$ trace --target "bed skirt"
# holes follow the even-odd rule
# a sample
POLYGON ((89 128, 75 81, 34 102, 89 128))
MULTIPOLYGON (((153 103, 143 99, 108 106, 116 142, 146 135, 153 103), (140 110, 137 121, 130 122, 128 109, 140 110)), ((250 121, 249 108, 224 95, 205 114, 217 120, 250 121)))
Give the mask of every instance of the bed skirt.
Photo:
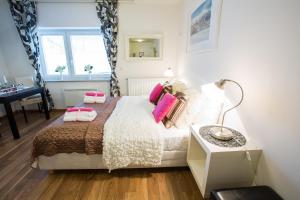
MULTIPOLYGON (((44 170, 60 170, 93 169, 107 169, 104 164, 101 154, 87 155, 86 154, 74 153, 68 154, 64 153, 60 153, 50 157, 44 156, 39 156, 37 160, 32 164, 32 167, 37 168, 44 170)), ((136 166, 132 165, 125 168, 144 168, 167 167, 178 167, 187 166, 186 157, 187 151, 164 151, 163 153, 161 165, 153 167, 154 166, 136 166)))

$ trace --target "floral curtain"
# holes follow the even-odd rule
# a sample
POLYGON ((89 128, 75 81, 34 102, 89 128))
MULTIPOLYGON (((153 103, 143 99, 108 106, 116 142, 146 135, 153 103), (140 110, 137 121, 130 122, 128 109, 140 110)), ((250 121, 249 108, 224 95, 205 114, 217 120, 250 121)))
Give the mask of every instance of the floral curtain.
POLYGON ((36 31, 37 23, 37 10, 35 1, 25 0, 8 0, 10 7, 11 13, 17 29, 26 52, 31 63, 36 72, 36 85, 45 88, 46 98, 47 96, 48 105, 50 108, 54 107, 53 101, 51 95, 46 87, 46 83, 42 78, 40 72, 40 66, 39 57, 40 53, 39 48, 39 43, 38 36, 36 31))
POLYGON ((118 0, 103 0, 99 2, 98 2, 96 6, 97 14, 101 24, 101 31, 103 35, 104 41, 105 46, 109 63, 110 63, 111 69, 110 92, 111 96, 120 96, 120 89, 118 79, 116 74, 117 54, 118 47, 117 43, 118 27, 118 0))

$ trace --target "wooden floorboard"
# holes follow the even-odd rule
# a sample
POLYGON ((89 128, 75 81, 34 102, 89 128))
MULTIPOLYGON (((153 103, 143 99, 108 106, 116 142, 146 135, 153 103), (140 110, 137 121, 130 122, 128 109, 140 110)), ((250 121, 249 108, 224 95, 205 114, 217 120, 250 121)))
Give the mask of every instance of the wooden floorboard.
POLYGON ((148 169, 130 169, 114 170, 111 174, 106 170, 81 170, 59 171, 50 172, 31 168, 29 163, 32 141, 37 131, 41 129, 63 114, 63 111, 51 111, 51 120, 45 120, 43 113, 35 112, 28 113, 28 117, 29 123, 25 123, 22 113, 16 113, 15 116, 21 136, 21 138, 14 141, 6 118, 0 118, 0 132, 2 136, 0 139, 0 199, 8 199, 33 200, 37 199, 70 200, 76 199, 103 200, 109 199, 114 200, 166 200, 170 199, 179 200, 201 200, 202 198, 199 190, 188 168, 170 168, 148 169))

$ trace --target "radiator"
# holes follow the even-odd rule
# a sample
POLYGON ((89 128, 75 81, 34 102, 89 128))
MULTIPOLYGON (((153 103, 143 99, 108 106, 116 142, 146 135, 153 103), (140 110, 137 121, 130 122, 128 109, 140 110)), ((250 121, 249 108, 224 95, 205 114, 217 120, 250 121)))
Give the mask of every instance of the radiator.
POLYGON ((67 107, 74 106, 79 103, 82 103, 83 101, 83 97, 85 92, 90 91, 96 91, 99 89, 95 88, 90 88, 86 89, 65 89, 63 90, 65 102, 65 106, 67 107))
POLYGON ((149 94, 155 85, 160 82, 161 83, 163 83, 169 79, 165 78, 128 78, 128 95, 131 96, 144 96, 149 95, 149 94))

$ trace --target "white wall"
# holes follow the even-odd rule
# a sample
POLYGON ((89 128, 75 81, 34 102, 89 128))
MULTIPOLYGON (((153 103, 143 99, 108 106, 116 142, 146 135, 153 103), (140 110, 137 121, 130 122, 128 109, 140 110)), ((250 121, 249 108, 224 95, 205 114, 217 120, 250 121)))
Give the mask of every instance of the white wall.
MULTIPOLYGON (((3 76, 6 75, 4 76, 9 77, 9 72, 8 74, 7 68, 3 55, 1 47, 1 42, 0 45, 0 83, 4 83, 3 76)), ((2 117, 5 113, 5 111, 3 105, 0 105, 0 117, 2 117)))
MULTIPOLYGON (((105 81, 98 82, 94 81, 95 82, 63 82, 65 83, 59 82, 48 82, 47 85, 52 96, 53 100, 55 104, 55 108, 58 109, 64 109, 65 107, 65 103, 64 92, 63 94, 64 89, 75 89, 73 88, 80 89, 99 89, 107 94, 109 94, 109 83, 105 81)), ((82 102, 77 102, 80 103, 82 102)))
POLYGON ((2 50, 3 57, 5 60, 9 74, 15 77, 24 76, 29 75, 34 73, 34 71, 30 64, 24 48, 22 44, 16 28, 11 15, 8 2, 4 0, 0 0, 0 42, 2 50))
MULTIPOLYGON (((119 48, 117 72, 120 79, 121 94, 127 94, 127 84, 126 79, 129 77, 160 77, 167 68, 172 67, 176 72, 177 59, 176 61, 177 51, 177 44, 179 28, 178 18, 179 6, 173 2, 167 2, 162 4, 158 1, 153 4, 149 1, 142 1, 142 3, 121 3, 119 6, 119 48), (163 35, 163 59, 160 61, 128 62, 125 58, 125 36, 128 34, 139 34, 141 33, 148 33, 146 34, 157 33, 163 35)), ((96 13, 95 4, 79 3, 60 3, 56 4, 50 3, 38 3, 38 26, 43 27, 99 27, 99 20, 96 13)), ((0 1, 0 42, 3 46, 3 56, 5 59, 10 73, 15 77, 32 75, 34 72, 29 62, 12 19, 7 1, 0 1)), ((76 83, 64 82, 48 82, 48 86, 55 101, 56 108, 64 108, 64 101, 62 97, 62 88, 73 87, 102 87, 104 91, 108 91, 109 86, 109 82, 100 82, 97 84, 94 82, 80 82, 76 83)))
POLYGON ((179 38, 179 29, 180 27, 178 21, 180 8, 178 4, 173 4, 169 5, 163 4, 158 5, 156 4, 124 4, 120 4, 119 15, 119 42, 118 65, 118 74, 120 79, 121 91, 122 94, 127 94, 127 84, 126 79, 132 77, 162 77, 165 70, 170 66, 176 73, 177 61, 177 42, 179 38), (163 35, 163 59, 158 61, 127 61, 125 54, 125 39, 126 35, 135 35, 137 34, 159 34, 163 35))
MULTIPOLYGON (((300 103, 300 84, 299 80, 300 70, 300 61, 299 57, 300 47, 300 14, 300 1, 296 0, 241 0, 223 0, 222 16, 220 29, 219 48, 215 51, 207 53, 191 52, 182 51, 179 58, 179 73, 193 84, 198 85, 204 82, 212 82, 221 78, 228 78, 233 79, 241 83, 245 91, 245 100, 239 109, 239 113, 243 121, 249 135, 263 147, 263 155, 260 161, 256 179, 256 184, 267 184, 274 188, 284 199, 293 200, 299 199, 300 193, 300 162, 299 158, 300 148, 299 121, 300 103)), ((185 49, 189 13, 199 5, 200 0, 184 1, 182 17, 183 21, 182 34, 182 49, 185 49)), ((233 91, 232 98, 239 95, 233 91)))
POLYGON ((1 47, 1 43, 0 46, 0 82, 3 83, 4 83, 3 76, 6 75, 4 76, 9 77, 9 73, 8 72, 6 63, 3 56, 3 52, 1 47))
POLYGON ((56 3, 58 4, 52 3, 38 3, 38 26, 43 27, 99 27, 100 25, 97 15, 96 10, 95 4, 89 3, 56 3))

